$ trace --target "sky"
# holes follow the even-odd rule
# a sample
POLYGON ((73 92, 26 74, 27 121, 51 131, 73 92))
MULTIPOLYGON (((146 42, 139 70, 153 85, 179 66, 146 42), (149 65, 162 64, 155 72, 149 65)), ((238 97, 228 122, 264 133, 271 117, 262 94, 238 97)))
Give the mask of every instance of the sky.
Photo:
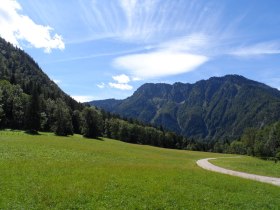
POLYGON ((167 83, 172 84, 176 82, 190 83, 216 76, 223 76, 229 74, 238 74, 280 89, 280 0, 274 0, 166 0, 1 0, 0 9, 0 36, 31 55, 46 74, 68 94, 77 100, 81 102, 111 98, 122 99, 128 97, 144 83, 167 83))

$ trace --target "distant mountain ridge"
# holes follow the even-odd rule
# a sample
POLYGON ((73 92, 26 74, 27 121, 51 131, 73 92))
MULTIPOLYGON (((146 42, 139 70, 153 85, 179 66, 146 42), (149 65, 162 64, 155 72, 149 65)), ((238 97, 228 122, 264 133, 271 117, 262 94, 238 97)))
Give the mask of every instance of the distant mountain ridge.
POLYGON ((252 127, 259 128, 267 124, 280 120, 280 91, 263 84, 238 75, 228 75, 223 77, 213 77, 207 80, 202 80, 193 84, 175 83, 173 85, 167 84, 156 84, 148 83, 141 86, 132 96, 122 100, 109 99, 89 102, 89 104, 96 106, 110 112, 118 114, 124 117, 134 118, 144 122, 162 126, 184 136, 208 141, 215 140, 232 140, 240 137, 243 131, 247 127, 252 127))

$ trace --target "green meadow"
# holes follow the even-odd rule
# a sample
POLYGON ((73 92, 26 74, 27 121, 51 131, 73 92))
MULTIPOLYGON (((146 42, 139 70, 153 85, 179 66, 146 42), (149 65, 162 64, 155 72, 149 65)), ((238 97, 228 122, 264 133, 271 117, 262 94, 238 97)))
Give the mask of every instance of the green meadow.
POLYGON ((203 170, 196 166, 196 160, 209 157, 226 157, 227 155, 166 149, 140 145, 136 145, 108 139, 85 139, 78 135, 70 137, 58 137, 49 133, 42 133, 36 136, 28 135, 20 131, 0 131, 0 209, 280 209, 280 188, 275 186, 203 170))
POLYGON ((212 160, 208 161, 218 166, 220 166, 229 169, 256 174, 261 175, 267 176, 278 177, 280 178, 280 162, 275 163, 274 161, 268 160, 264 160, 254 157, 245 156, 241 156, 238 158, 224 158, 212 160))

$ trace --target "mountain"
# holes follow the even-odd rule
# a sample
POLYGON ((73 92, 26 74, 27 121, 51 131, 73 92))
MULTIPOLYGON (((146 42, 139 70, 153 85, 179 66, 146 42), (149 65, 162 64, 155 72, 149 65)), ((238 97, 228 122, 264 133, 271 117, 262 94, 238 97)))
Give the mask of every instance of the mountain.
POLYGON ((95 106, 97 107, 101 107, 105 110, 109 110, 111 111, 123 101, 121 100, 111 99, 108 99, 104 100, 98 100, 94 101, 95 106))
POLYGON ((192 84, 176 83, 172 85, 168 84, 155 84, 149 83, 142 86, 129 98, 122 100, 105 100, 88 102, 90 104, 99 107, 107 111, 118 114, 124 117, 135 118, 146 123, 150 123, 156 125, 160 125, 181 135, 188 137, 206 141, 217 140, 233 140, 241 136, 245 128, 250 127, 260 128, 275 121, 280 120, 280 91, 263 84, 238 75, 228 75, 223 77, 213 77, 207 80, 202 80, 192 84))

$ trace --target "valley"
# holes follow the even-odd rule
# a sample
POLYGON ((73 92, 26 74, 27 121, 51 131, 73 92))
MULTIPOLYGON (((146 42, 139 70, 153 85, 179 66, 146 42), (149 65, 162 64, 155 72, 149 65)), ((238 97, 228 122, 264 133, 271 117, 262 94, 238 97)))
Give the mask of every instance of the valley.
POLYGON ((189 0, 185 1, 163 0, 52 0, 42 1, 20 0, 2 0, 0 6, 0 210, 84 210, 174 210, 253 210, 280 209, 280 45, 280 1, 274 0, 261 1, 247 0, 189 0))

